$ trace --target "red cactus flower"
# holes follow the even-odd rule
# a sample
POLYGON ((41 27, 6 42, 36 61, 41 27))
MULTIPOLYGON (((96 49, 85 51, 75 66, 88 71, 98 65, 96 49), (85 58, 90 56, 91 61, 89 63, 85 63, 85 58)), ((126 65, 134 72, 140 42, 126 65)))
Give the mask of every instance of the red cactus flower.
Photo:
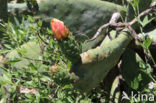
POLYGON ((61 40, 67 37, 68 37, 68 36, 70 33, 69 29, 65 26, 63 22, 59 20, 54 18, 54 19, 51 20, 51 28, 53 33, 56 39, 57 38, 59 40, 61 40))

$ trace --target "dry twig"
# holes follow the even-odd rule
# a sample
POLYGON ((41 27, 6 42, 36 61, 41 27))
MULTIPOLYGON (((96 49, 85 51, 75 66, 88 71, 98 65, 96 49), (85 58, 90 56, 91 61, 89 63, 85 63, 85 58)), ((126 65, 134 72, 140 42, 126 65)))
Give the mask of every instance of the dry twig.
POLYGON ((135 23, 137 22, 137 18, 141 18, 142 17, 150 13, 154 12, 154 8, 156 7, 156 2, 153 2, 151 8, 147 9, 139 14, 138 17, 133 19, 133 20, 127 23, 120 23, 122 22, 117 23, 118 18, 119 20, 120 14, 119 13, 115 13, 113 14, 111 19, 109 23, 105 24, 100 27, 99 28, 92 38, 88 40, 84 41, 87 42, 95 40, 98 36, 99 36, 103 29, 108 28, 114 28, 112 29, 116 28, 117 30, 121 30, 127 27, 131 33, 134 38, 139 40, 140 39, 137 35, 135 31, 131 26, 135 23))

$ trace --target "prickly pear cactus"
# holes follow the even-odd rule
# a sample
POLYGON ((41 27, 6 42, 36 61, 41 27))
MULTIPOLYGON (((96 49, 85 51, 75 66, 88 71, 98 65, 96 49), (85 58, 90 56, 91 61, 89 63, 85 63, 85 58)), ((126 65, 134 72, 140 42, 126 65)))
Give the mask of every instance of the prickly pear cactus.
POLYGON ((24 52, 23 56, 26 57, 33 59, 38 59, 40 55, 40 48, 39 44, 35 41, 31 41, 22 45, 20 46, 22 47, 13 50, 9 53, 6 55, 6 58, 9 60, 20 59, 20 61, 15 63, 14 66, 14 67, 18 68, 22 68, 27 67, 30 63, 30 61, 24 58, 21 58, 18 52, 20 51, 18 50, 24 50, 25 54, 24 52))
MULTIPOLYGON (((104 78, 105 78, 108 72, 116 65, 120 58, 120 57, 125 50, 125 49, 129 43, 132 39, 132 37, 128 34, 130 33, 125 32, 121 32, 119 36, 115 39, 110 42, 109 41, 109 45, 104 43, 103 43, 99 46, 94 49, 91 49, 85 52, 81 53, 81 62, 78 63, 72 66, 71 71, 73 74, 74 72, 76 76, 78 76, 77 82, 75 83, 75 87, 78 88, 84 92, 84 91, 89 92, 92 88, 96 87, 99 82, 104 78)), ((106 40, 102 41, 105 42, 105 41, 106 40)))
POLYGON ((58 44, 60 47, 65 56, 73 63, 75 63, 81 59, 80 54, 82 51, 81 52, 81 47, 80 43, 76 40, 75 41, 75 37, 72 35, 69 36, 69 37, 61 41, 58 41, 58 44))
MULTIPOLYGON (((121 33, 121 36, 109 43, 111 45, 105 45, 103 42, 102 46, 98 47, 94 49, 93 50, 92 47, 96 47, 102 39, 101 36, 94 41, 81 45, 85 47, 84 51, 91 49, 87 52, 81 53, 83 54, 79 55, 78 54, 79 50, 77 48, 77 42, 71 38, 69 38, 63 41, 58 41, 59 45, 61 46, 62 50, 72 62, 73 60, 75 65, 72 66, 71 72, 74 72, 79 78, 79 79, 75 86, 85 91, 89 91, 99 83, 107 74, 113 66, 115 66, 118 61, 120 57, 131 40, 132 38, 128 36, 130 34, 125 33, 121 33), (80 59, 79 61, 79 57, 80 55, 80 59), (69 52, 66 51, 68 50, 69 52), (76 61, 78 60, 79 62, 76 61)), ((99 27, 100 26, 106 23, 108 23, 111 17, 114 12, 121 11, 122 7, 108 2, 96 0, 45 0, 40 3, 39 6, 40 11, 38 15, 46 22, 48 22, 49 25, 52 18, 56 18, 62 20, 67 26, 76 38, 80 38, 82 42, 86 39, 88 39, 93 36, 99 27)))
POLYGON ((43 19, 49 23, 52 18, 53 17, 59 19, 65 23, 70 30, 71 31, 72 31, 74 35, 78 35, 82 38, 80 39, 83 40, 83 38, 88 39, 88 37, 92 37, 98 28, 100 26, 108 22, 112 14, 113 13, 118 11, 120 12, 122 8, 122 7, 109 2, 97 0, 43 0, 39 5, 40 10, 39 14, 43 19))
POLYGON ((79 55, 81 52, 81 45, 75 38, 70 31, 65 25, 63 21, 61 21, 59 20, 55 18, 51 20, 51 29, 54 36, 57 40, 58 45, 59 45, 62 50, 62 51, 67 58, 73 63, 75 63, 80 59, 80 55, 79 55))
MULTIPOLYGON (((35 15, 41 18, 42 18, 45 23, 50 24, 51 19, 53 18, 57 18, 63 21, 70 30, 74 36, 75 34, 76 36, 76 40, 79 36, 80 37, 79 41, 83 41, 86 39, 88 39, 93 36, 97 29, 97 28, 103 24, 108 22, 112 14, 112 13, 123 10, 122 9, 122 7, 109 2, 104 1, 92 0, 44 0, 39 3, 39 11, 37 15, 35 15)), ((18 13, 17 15, 20 15, 20 13, 28 12, 26 11, 27 9, 26 4, 9 4, 8 6, 8 10, 10 14, 13 13, 13 14, 18 13)), ((87 50, 96 47, 102 40, 103 36, 104 35, 100 36, 95 40, 91 42, 83 44, 82 45, 82 52, 87 51, 87 50)), ((68 46, 63 46, 63 48, 70 46, 68 44, 69 42, 66 43, 62 43, 65 45, 67 45, 68 46)), ((74 52, 77 47, 74 49, 73 46, 71 51, 70 53, 74 52)), ((62 49, 62 50, 66 51, 63 49, 62 49)))
MULTIPOLYGON (((111 17, 114 12, 118 12, 122 11, 122 6, 112 3, 106 1, 94 0, 44 0, 39 3, 39 11, 37 15, 36 16, 43 19, 44 22, 47 27, 47 25, 49 26, 51 19, 54 18, 61 19, 59 20, 63 21, 73 34, 74 35, 76 35, 76 38, 83 42, 83 41, 92 37, 95 33, 99 26, 104 25, 102 24, 108 23, 111 17)), ((10 4, 8 5, 9 13, 12 14, 19 13, 16 15, 20 15, 20 13, 28 12, 25 4, 10 4)), ((82 47, 83 50, 81 51, 86 51, 89 49, 94 48, 101 42, 103 37, 101 36, 95 40, 91 42, 83 44, 82 47)))

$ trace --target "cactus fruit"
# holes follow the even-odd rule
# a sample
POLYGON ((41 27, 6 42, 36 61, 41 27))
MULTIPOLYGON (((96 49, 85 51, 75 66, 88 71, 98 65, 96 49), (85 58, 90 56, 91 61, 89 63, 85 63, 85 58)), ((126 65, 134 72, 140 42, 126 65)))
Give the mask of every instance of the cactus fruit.
POLYGON ((61 40, 67 37, 69 37, 67 36, 71 33, 70 32, 66 26, 65 26, 63 22, 59 20, 54 18, 54 19, 51 20, 51 28, 53 33, 56 39, 57 38, 59 40, 61 40))
POLYGON ((75 38, 69 30, 64 24, 63 22, 57 19, 52 19, 51 22, 51 28, 55 38, 57 39, 58 44, 60 47, 65 56, 73 63, 74 63, 80 60, 80 55, 79 55, 81 52, 81 48, 80 44, 75 38))

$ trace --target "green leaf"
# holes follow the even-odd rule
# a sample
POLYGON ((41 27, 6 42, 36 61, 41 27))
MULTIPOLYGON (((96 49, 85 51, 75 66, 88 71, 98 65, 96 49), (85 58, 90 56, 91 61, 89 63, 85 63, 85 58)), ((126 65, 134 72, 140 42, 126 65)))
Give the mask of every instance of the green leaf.
POLYGON ((8 44, 3 44, 4 47, 11 50, 13 48, 8 44))
POLYGON ((17 18, 15 17, 14 16, 14 20, 17 26, 20 26, 20 24, 17 18))
POLYGON ((37 67, 32 63, 30 63, 29 66, 31 68, 29 72, 35 74, 39 73, 38 72, 37 67))
POLYGON ((6 26, 0 23, 0 31, 5 32, 6 32, 6 28, 3 26, 6 26))
POLYGON ((147 49, 148 49, 152 42, 152 40, 148 37, 149 38, 145 39, 144 43, 143 43, 146 48, 147 49))
POLYGON ((43 21, 39 20, 38 24, 41 28, 42 24, 42 22, 43 21))
POLYGON ((146 70, 147 74, 151 75, 152 70, 150 65, 148 63, 146 68, 148 68, 146 70))
POLYGON ((44 74, 41 78, 45 79, 47 81, 51 81, 51 78, 48 76, 44 76, 44 74))
POLYGON ((141 24, 144 28, 147 24, 148 24, 153 20, 155 19, 153 18, 149 19, 148 16, 145 16, 141 24))
POLYGON ((142 48, 146 48, 143 43, 139 42, 138 40, 137 42, 142 48))
POLYGON ((131 84, 130 86, 134 89, 137 90, 139 86, 138 78, 134 78, 134 79, 135 80, 131 81, 130 85, 131 84))
POLYGON ((68 95, 67 99, 69 103, 74 103, 73 99, 69 96, 68 95))
POLYGON ((11 72, 6 72, 6 71, 2 69, 1 71, 3 75, 1 76, 0 77, 0 84, 3 85, 8 84, 12 84, 12 79, 11 81, 12 77, 10 73, 11 72))
POLYGON ((0 50, 0 54, 8 53, 10 50, 2 49, 0 50))
POLYGON ((65 85, 62 89, 68 89, 73 87, 70 83, 69 85, 65 85))
POLYGON ((8 63, 16 63, 22 60, 18 58, 14 58, 13 60, 9 60, 8 63))
POLYGON ((136 8, 137 7, 139 3, 139 0, 134 0, 134 4, 136 8))
POLYGON ((139 2, 139 0, 133 0, 135 1, 127 0, 128 4, 129 3, 135 8, 138 6, 139 2))
POLYGON ((130 49, 127 49, 127 50, 124 54, 122 58, 123 61, 121 65, 122 69, 122 75, 128 85, 132 88, 136 90, 142 90, 147 86, 150 81, 152 81, 151 75, 148 74, 146 70, 147 70, 147 66, 146 65, 138 54, 134 51, 130 49))

